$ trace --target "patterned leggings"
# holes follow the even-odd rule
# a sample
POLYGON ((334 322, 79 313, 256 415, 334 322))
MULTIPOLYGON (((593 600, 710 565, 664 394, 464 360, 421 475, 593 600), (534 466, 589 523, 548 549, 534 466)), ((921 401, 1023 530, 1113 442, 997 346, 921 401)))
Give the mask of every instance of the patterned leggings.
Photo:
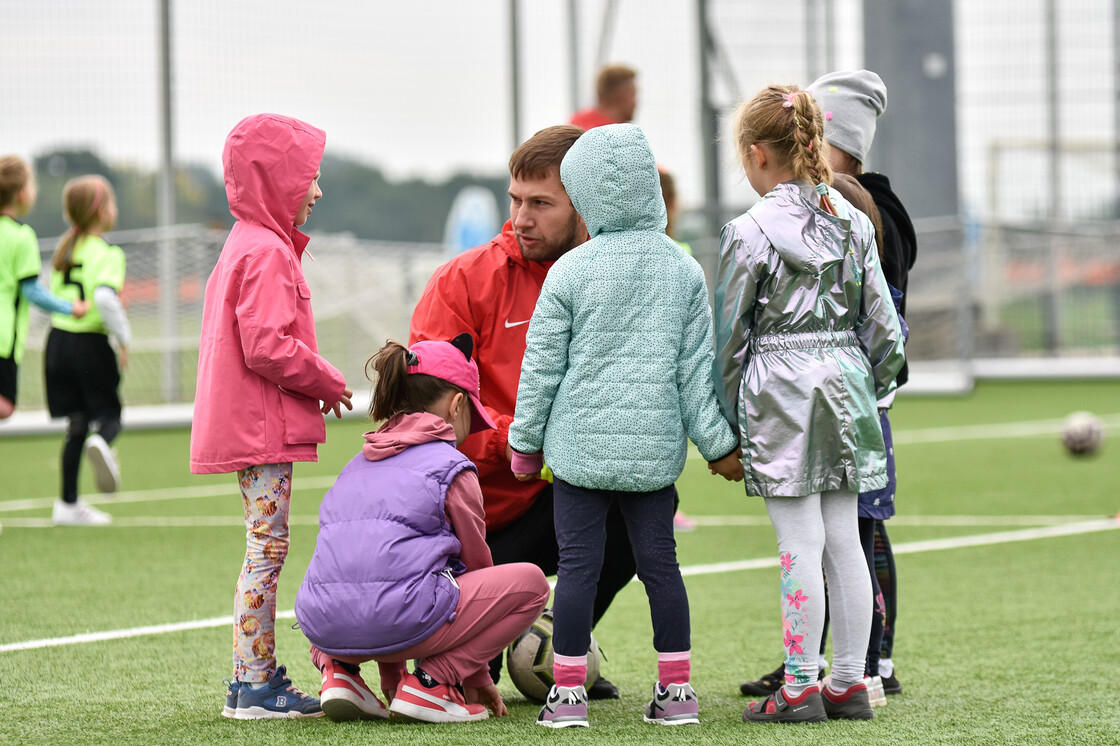
POLYGON ((828 602, 834 643, 833 680, 850 684, 862 680, 871 624, 872 598, 870 574, 860 543, 857 519, 857 493, 834 491, 797 497, 765 497, 765 504, 777 536, 781 567, 781 602, 786 653, 785 667, 787 683, 802 686, 816 683, 825 609, 823 568, 829 580, 828 602))
POLYGON ((288 521, 291 491, 292 462, 248 467, 237 472, 243 501, 247 545, 244 564, 238 581, 235 598, 233 659, 235 680, 257 683, 267 682, 276 671, 275 641, 276 590, 278 578, 288 551, 289 543, 288 521))

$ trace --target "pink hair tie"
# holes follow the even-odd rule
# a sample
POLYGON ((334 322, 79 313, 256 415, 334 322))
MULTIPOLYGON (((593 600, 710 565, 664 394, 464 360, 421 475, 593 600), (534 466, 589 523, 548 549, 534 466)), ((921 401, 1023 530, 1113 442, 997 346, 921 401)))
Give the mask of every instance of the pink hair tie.
POLYGON ((796 92, 791 92, 784 95, 784 102, 782 105, 783 108, 792 108, 794 104, 794 99, 796 92))
POLYGON ((833 117, 833 113, 830 111, 826 111, 825 114, 825 118, 827 121, 831 121, 833 117))

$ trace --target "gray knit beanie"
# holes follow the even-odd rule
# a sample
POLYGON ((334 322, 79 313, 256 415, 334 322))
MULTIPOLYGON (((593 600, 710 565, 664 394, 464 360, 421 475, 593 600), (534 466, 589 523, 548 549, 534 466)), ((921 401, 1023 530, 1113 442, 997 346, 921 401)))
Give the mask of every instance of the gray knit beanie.
POLYGON ((877 117, 885 111, 887 103, 887 90, 883 82, 876 73, 866 70, 830 72, 815 80, 808 88, 817 101, 824 115, 824 137, 831 145, 840 149, 863 163, 874 139, 877 117))

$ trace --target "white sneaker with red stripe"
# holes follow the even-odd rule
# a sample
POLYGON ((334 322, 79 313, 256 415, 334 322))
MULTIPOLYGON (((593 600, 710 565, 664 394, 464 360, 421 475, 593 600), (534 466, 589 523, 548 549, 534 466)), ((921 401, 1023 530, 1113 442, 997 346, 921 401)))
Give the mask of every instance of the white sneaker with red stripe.
POLYGON ((485 706, 480 704, 467 704, 458 688, 437 682, 419 668, 415 672, 404 676, 389 707, 391 712, 417 720, 434 723, 446 723, 476 721, 488 718, 488 712, 485 706))
POLYGON ((376 695, 368 688, 355 666, 345 666, 331 659, 322 669, 322 686, 320 692, 320 704, 327 718, 337 722, 345 721, 386 719, 390 717, 389 711, 376 695))

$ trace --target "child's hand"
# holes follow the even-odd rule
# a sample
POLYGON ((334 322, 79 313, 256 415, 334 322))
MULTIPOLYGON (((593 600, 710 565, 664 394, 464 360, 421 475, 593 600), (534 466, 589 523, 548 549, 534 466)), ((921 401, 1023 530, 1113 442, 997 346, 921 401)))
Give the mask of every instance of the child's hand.
POLYGON ((80 319, 87 313, 91 305, 89 301, 78 299, 80 300, 73 301, 72 306, 72 314, 74 318, 80 319))
POLYGON ((345 406, 347 410, 352 410, 353 406, 351 400, 353 393, 349 388, 345 388, 339 400, 333 403, 328 403, 324 402, 321 411, 325 415, 333 411, 337 419, 341 417, 341 406, 345 406))
POLYGON ((467 703, 472 704, 484 704, 489 708, 495 717, 500 717, 508 715, 508 710, 505 705, 498 690, 497 686, 492 684, 486 687, 478 688, 464 687, 464 698, 467 703))
POLYGON ((527 474, 514 473, 515 478, 519 481, 524 482, 541 479, 541 471, 536 471, 538 472, 527 474))
POLYGON ((742 481, 744 475, 741 460, 741 454, 738 448, 730 454, 717 461, 708 463, 710 471, 713 475, 719 474, 729 481, 742 481))

